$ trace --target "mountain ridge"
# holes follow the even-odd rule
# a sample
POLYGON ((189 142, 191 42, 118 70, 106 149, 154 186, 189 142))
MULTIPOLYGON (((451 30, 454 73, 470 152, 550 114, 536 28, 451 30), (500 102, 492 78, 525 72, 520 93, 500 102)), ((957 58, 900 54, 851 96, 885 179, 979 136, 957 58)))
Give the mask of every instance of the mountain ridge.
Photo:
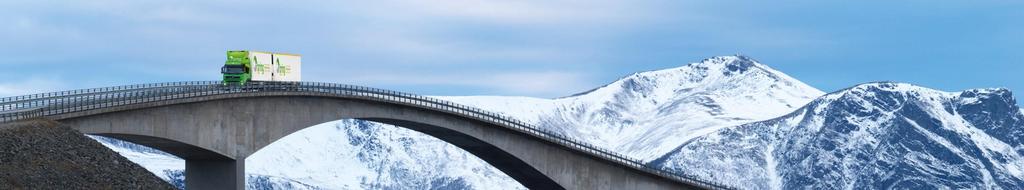
MULTIPOLYGON (((656 69, 641 71, 633 72, 618 78, 610 82, 595 88, 565 96, 554 98, 552 99, 559 99, 570 98, 578 96, 587 94, 596 90, 607 87, 615 83, 640 74, 661 71, 678 69, 681 68, 686 67, 691 64, 706 62, 713 59, 720 58, 735 57, 739 59, 752 61, 756 62, 757 61, 745 55, 739 54, 735 54, 730 56, 716 56, 704 59, 699 62, 689 63, 679 66, 670 68, 656 69)), ((495 96, 498 97, 511 97, 509 96, 495 96)))
MULTIPOLYGON (((904 83, 884 83, 866 83, 825 95, 789 114, 773 119, 722 130, 687 143, 651 164, 677 172, 692 171, 717 174, 704 177, 733 181, 754 189, 788 189, 800 187, 829 188, 924 188, 947 187, 965 188, 992 187, 1014 189, 1022 187, 1024 176, 1020 171, 1024 166, 1020 142, 1009 142, 1018 145, 1010 146, 991 137, 994 133, 985 132, 965 121, 971 116, 960 116, 949 110, 960 105, 946 103, 958 101, 961 95, 979 91, 1010 92, 1004 89, 973 89, 960 92, 944 92, 904 83), (732 160, 730 164, 713 160, 732 160), (865 182, 850 185, 851 180, 865 182)), ((1017 131, 1024 131, 1024 126, 1017 123, 1009 124, 1017 131)), ((1020 121, 1024 116, 1018 112, 1011 121, 1020 121)), ((1012 99, 1003 105, 1016 106, 1012 99)))

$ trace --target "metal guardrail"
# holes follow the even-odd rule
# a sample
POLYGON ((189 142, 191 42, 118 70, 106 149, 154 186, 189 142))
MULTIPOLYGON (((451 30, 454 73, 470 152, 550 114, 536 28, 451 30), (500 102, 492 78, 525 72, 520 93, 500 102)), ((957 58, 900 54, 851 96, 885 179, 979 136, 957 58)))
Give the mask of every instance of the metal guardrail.
POLYGON ((430 97, 382 89, 342 84, 312 82, 290 83, 268 83, 261 85, 233 86, 223 86, 220 81, 190 81, 184 82, 158 83, 85 89, 0 98, 0 123, 115 107, 182 99, 228 95, 233 97, 254 96, 303 95, 360 99, 406 105, 439 111, 490 123, 545 140, 552 143, 614 163, 662 177, 698 187, 709 189, 738 189, 721 183, 701 179, 695 175, 681 175, 646 165, 642 161, 605 149, 549 131, 501 114, 430 97))

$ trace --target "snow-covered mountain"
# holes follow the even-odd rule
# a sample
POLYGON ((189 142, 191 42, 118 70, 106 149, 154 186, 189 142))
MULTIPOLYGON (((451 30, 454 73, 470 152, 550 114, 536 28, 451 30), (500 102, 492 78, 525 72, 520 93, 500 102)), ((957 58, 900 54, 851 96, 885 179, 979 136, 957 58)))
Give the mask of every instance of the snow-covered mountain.
MULTIPOLYGON (((676 68, 636 73, 597 89, 573 96, 554 100, 555 109, 548 114, 540 117, 540 125, 561 131, 572 137, 586 140, 594 144, 648 161, 664 155, 679 145, 691 139, 723 128, 777 117, 804 105, 824 93, 797 80, 745 56, 720 56, 676 68)), ((500 106, 479 106, 500 111, 500 106)))
MULTIPOLYGON (((463 150, 438 139, 411 130, 373 122, 349 119, 317 125, 288 136, 255 153, 246 159, 247 185, 249 189, 452 189, 525 189, 519 183, 485 162, 463 150)), ((154 149, 105 137, 90 136, 180 188, 184 188, 184 160, 154 149)))
POLYGON ((556 99, 490 96, 442 97, 456 102, 499 112, 525 120, 584 141, 645 160, 651 160, 663 155, 689 139, 726 127, 764 120, 785 114, 803 105, 824 93, 784 74, 745 56, 720 56, 676 68, 636 73, 599 88, 575 95, 556 99))
POLYGON ((288 136, 268 146, 247 158, 247 172, 261 175, 280 176, 330 189, 525 189, 519 183, 485 162, 461 149, 438 139, 412 130, 373 122, 349 119, 310 127, 288 136))
POLYGON ((715 174, 705 176, 752 189, 933 189, 937 188, 972 189, 1024 189, 1024 117, 1010 92, 1005 89, 977 89, 954 93, 944 92, 907 84, 882 82, 864 84, 826 95, 787 115, 774 119, 725 129, 697 138, 651 164, 675 171, 697 174, 715 174))

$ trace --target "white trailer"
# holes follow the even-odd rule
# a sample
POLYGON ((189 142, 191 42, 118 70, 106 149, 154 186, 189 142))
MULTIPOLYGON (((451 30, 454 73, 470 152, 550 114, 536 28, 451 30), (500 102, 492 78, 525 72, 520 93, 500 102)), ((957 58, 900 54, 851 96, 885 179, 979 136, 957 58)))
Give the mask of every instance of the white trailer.
POLYGON ((301 81, 301 56, 296 54, 290 54, 276 53, 272 55, 274 62, 274 66, 275 70, 272 74, 272 81, 299 82, 301 81))
POLYGON ((264 81, 287 82, 301 82, 301 56, 296 54, 278 53, 254 51, 249 51, 249 59, 252 61, 251 70, 252 81, 264 81))

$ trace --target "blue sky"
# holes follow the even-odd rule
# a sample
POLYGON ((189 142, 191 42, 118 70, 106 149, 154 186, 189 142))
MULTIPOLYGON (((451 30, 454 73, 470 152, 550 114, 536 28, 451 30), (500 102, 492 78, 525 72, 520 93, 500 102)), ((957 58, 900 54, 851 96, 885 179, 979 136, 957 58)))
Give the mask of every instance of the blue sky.
POLYGON ((113 85, 186 80, 217 80, 226 50, 247 49, 298 53, 303 55, 305 80, 357 84, 431 95, 511 95, 545 97, 560 97, 593 88, 634 72, 674 67, 718 55, 746 54, 826 92, 869 81, 900 81, 948 91, 987 87, 1005 87, 1021 93, 1024 87, 1024 4, 1019 1, 887 1, 865 2, 769 1, 575 1, 553 0, 493 1, 456 0, 448 1, 389 0, 385 1, 294 1, 285 3, 254 1, 153 1, 103 0, 95 1, 0 1, 0 67, 0 96, 113 85))

